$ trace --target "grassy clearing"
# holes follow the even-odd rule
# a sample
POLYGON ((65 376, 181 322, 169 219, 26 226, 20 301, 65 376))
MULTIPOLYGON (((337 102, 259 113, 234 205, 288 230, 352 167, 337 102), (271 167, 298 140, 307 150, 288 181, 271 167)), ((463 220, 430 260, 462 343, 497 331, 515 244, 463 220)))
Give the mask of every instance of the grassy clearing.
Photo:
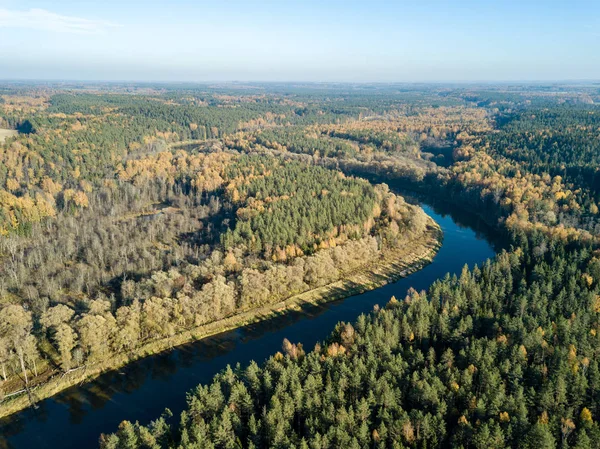
MULTIPOLYGON (((104 372, 120 368, 128 363, 172 348, 176 346, 195 341, 240 327, 276 317, 291 311, 301 311, 306 305, 315 305, 356 295, 375 289, 413 273, 431 262, 441 245, 442 231, 434 220, 429 218, 427 231, 417 238, 399 248, 384 250, 378 260, 359 269, 345 274, 344 278, 332 283, 291 297, 277 303, 249 310, 231 317, 201 326, 158 341, 149 342, 141 347, 133 354, 118 354, 103 362, 73 370, 66 374, 57 372, 45 378, 45 382, 30 387, 31 396, 37 401, 50 397, 69 387, 92 380, 104 372)), ((7 398, 0 408, 0 418, 4 417, 30 406, 30 400, 26 390, 7 398)))
POLYGON ((8 138, 14 136, 15 136, 19 133, 15 130, 7 129, 1 129, 0 127, 0 143, 2 143, 8 138))

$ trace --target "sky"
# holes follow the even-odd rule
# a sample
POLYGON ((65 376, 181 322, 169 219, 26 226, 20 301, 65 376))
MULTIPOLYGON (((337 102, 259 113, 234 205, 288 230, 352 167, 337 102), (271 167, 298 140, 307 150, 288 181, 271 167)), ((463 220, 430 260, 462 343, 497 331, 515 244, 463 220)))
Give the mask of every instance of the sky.
POLYGON ((193 81, 431 82, 600 80, 600 1, 554 0, 480 0, 476 1, 380 0, 303 0, 217 0, 211 1, 187 0, 0 0, 0 79, 42 79, 138 81, 193 81))

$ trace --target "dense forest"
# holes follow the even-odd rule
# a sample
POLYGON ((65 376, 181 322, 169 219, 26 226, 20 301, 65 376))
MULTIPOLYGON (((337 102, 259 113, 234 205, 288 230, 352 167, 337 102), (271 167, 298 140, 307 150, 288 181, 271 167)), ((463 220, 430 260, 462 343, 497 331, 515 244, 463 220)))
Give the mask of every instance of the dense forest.
POLYGON ((264 154, 245 154, 212 137, 260 125, 261 111, 272 124, 280 124, 273 111, 286 107, 284 100, 221 96, 174 97, 96 93, 60 93, 39 98, 33 94, 5 97, 5 123, 21 129, 19 135, 11 137, 2 145, 3 170, 0 251, 0 399, 31 395, 37 386, 61 384, 66 375, 110 368, 142 354, 193 338, 202 326, 247 313, 337 281, 380 260, 389 253, 435 237, 434 227, 422 210, 405 202, 384 184, 376 185, 310 161, 264 154), (210 136, 196 134, 204 119, 214 130, 210 136), (193 141, 190 149, 173 145, 193 141))
POLYGON ((454 447, 592 448, 600 445, 600 429, 595 421, 600 405, 600 371, 598 363, 598 283, 590 280, 600 267, 599 262, 587 248, 569 249, 557 242, 544 253, 528 250, 537 240, 533 237, 513 252, 501 254, 494 262, 435 283, 427 293, 412 291, 403 299, 392 298, 388 304, 368 315, 363 315, 354 323, 340 323, 327 340, 307 353, 300 343, 283 342, 282 350, 263 364, 229 368, 217 376, 210 385, 200 386, 188 395, 188 408, 181 415, 180 424, 171 429, 163 417, 146 427, 124 422, 116 434, 103 437, 101 447, 175 447, 184 448, 233 447, 454 447))
POLYGON ((597 153, 599 142, 600 92, 595 85, 574 86, 364 87, 312 86, 179 87, 166 85, 124 92, 120 87, 28 88, 2 91, 1 125, 21 132, 0 145, 0 356, 4 394, 34 383, 45 372, 67 373, 193 328, 333 282, 379 258, 383 251, 410 245, 430 227, 424 213, 390 191, 384 180, 474 211, 508 241, 507 249, 485 264, 435 282, 426 292, 398 291, 389 302, 351 323, 340 323, 326 340, 311 349, 285 339, 280 352, 263 362, 229 368, 188 394, 187 408, 176 418, 168 411, 151 423, 123 422, 114 434, 101 435, 101 448, 369 447, 588 448, 600 447, 600 221, 597 153))

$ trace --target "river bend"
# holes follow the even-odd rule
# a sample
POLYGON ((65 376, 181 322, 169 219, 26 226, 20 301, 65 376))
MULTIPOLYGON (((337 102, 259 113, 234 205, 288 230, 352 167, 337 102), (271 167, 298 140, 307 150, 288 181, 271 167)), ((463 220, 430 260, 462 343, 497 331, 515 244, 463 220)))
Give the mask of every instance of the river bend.
POLYGON ((97 447, 99 434, 115 431, 122 419, 147 423, 160 415, 166 406, 177 416, 185 406, 185 393, 200 383, 209 383, 214 374, 230 364, 246 364, 253 359, 260 362, 280 349, 284 337, 295 343, 301 342, 308 351, 316 342, 327 337, 339 320, 353 322, 360 314, 369 312, 377 304, 384 305, 394 295, 401 300, 410 286, 420 291, 448 273, 459 274, 465 264, 472 267, 495 255, 492 231, 474 216, 443 206, 433 206, 422 202, 421 206, 441 227, 444 233, 443 245, 431 264, 399 281, 362 294, 297 312, 181 346, 171 351, 134 362, 117 371, 109 372, 86 384, 70 388, 48 399, 41 401, 37 410, 28 409, 0 420, 0 449, 80 449, 97 447))

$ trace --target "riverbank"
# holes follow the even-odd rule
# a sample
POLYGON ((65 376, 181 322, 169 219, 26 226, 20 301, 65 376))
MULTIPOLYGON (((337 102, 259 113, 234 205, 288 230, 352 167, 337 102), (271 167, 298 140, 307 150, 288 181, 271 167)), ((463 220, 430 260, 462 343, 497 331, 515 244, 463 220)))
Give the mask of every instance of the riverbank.
MULTIPOLYGON (((134 354, 119 354, 104 362, 88 367, 82 367, 66 374, 57 373, 42 383, 30 388, 31 395, 37 401, 48 398, 72 386, 90 381, 105 372, 118 369, 133 361, 162 352, 177 346, 199 340, 237 328, 273 318, 291 311, 301 310, 303 306, 314 305, 345 298, 378 288, 415 272, 431 262, 441 245, 442 231, 434 220, 428 217, 427 230, 424 234, 408 242, 399 248, 384 249, 377 261, 345 274, 343 279, 321 287, 307 291, 276 303, 247 311, 240 314, 186 331, 166 339, 150 342, 136 350, 134 354)), ((23 393, 6 400, 0 407, 0 418, 4 417, 30 406, 29 394, 23 393)))

